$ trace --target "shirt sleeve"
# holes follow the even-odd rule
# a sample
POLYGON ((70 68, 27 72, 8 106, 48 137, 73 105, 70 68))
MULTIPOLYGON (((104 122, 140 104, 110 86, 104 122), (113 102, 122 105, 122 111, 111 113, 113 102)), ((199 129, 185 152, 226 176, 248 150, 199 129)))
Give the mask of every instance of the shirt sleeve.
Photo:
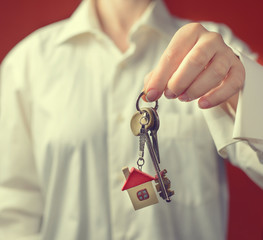
POLYGON ((39 232, 43 207, 42 197, 32 148, 31 127, 31 114, 29 86, 25 82, 26 74, 25 60, 17 53, 7 57, 2 64, 0 70, 0 163, 0 240, 36 240, 40 237, 39 232))
POLYGON ((218 152, 223 158, 227 158, 235 165, 244 170, 251 179, 263 188, 263 130, 262 126, 263 118, 263 110, 262 106, 263 98, 262 92, 263 86, 263 67, 253 60, 257 56, 254 54, 249 52, 249 48, 244 43, 233 36, 229 29, 223 27, 222 34, 227 43, 239 57, 245 68, 246 75, 244 88, 242 90, 239 95, 239 99, 236 114, 228 114, 221 106, 206 110, 203 111, 206 120, 216 145, 218 152))

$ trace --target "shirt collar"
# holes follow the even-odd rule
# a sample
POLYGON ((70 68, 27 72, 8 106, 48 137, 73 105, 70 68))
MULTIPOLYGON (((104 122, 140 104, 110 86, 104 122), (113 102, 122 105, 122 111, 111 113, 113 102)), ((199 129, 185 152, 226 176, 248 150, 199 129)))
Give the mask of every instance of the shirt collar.
POLYGON ((177 23, 177 19, 171 15, 169 11, 163 1, 164 0, 154 0, 148 7, 142 16, 140 20, 136 23, 134 25, 131 31, 132 33, 136 29, 142 26, 152 30, 161 35, 170 39, 174 34, 176 29, 178 29, 177 23))
POLYGON ((93 2, 95 0, 82 0, 82 1, 75 11, 73 13, 70 18, 66 19, 66 22, 63 27, 61 32, 60 32, 58 37, 57 40, 58 43, 62 43, 82 34, 87 33, 95 34, 96 32, 100 32, 100 26, 96 15, 95 8, 93 2))
MULTIPOLYGON (((57 42, 62 43, 67 41, 73 38, 85 33, 95 34, 101 34, 101 30, 100 25, 97 18, 93 0, 83 0, 75 11, 70 18, 66 20, 66 23, 63 28, 58 37, 57 42)), ((141 27, 143 26, 155 31, 160 34, 170 37, 174 33, 176 28, 175 24, 174 19, 169 12, 162 0, 154 0, 148 7, 142 16, 134 25, 131 30, 131 34, 141 27)))

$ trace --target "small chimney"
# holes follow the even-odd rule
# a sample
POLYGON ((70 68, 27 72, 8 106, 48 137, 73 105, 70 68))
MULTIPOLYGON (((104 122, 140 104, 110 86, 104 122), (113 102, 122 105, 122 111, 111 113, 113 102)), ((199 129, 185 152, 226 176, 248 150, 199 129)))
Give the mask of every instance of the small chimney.
POLYGON ((127 167, 123 167, 122 170, 124 175, 126 179, 127 180, 130 174, 129 168, 127 167))

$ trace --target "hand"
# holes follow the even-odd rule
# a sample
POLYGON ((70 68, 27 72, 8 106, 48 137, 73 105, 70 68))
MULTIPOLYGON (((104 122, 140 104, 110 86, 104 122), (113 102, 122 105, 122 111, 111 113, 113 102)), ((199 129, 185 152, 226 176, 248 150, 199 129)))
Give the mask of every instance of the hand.
POLYGON ((170 99, 177 98, 182 101, 190 101, 199 98, 198 104, 200 108, 209 108, 225 102, 232 97, 234 98, 243 87, 245 78, 245 70, 240 60, 228 46, 224 42, 220 34, 208 31, 200 24, 196 23, 192 23, 186 25, 177 31, 161 58, 156 68, 146 76, 144 89, 146 93, 146 100, 151 102, 160 98, 163 92, 166 97, 170 99))

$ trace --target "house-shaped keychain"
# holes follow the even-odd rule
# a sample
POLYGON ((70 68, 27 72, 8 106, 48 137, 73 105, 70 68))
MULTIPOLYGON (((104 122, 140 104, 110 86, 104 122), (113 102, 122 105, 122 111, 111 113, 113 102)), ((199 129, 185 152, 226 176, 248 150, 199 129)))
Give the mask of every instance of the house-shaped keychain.
POLYGON ((122 191, 127 190, 130 198, 133 204, 135 210, 137 210, 144 207, 158 203, 158 200, 155 191, 153 187, 152 180, 155 180, 155 178, 137 169, 133 168, 129 171, 128 167, 126 167, 122 169, 122 170, 126 179, 126 181, 124 185, 123 186, 122 191))

